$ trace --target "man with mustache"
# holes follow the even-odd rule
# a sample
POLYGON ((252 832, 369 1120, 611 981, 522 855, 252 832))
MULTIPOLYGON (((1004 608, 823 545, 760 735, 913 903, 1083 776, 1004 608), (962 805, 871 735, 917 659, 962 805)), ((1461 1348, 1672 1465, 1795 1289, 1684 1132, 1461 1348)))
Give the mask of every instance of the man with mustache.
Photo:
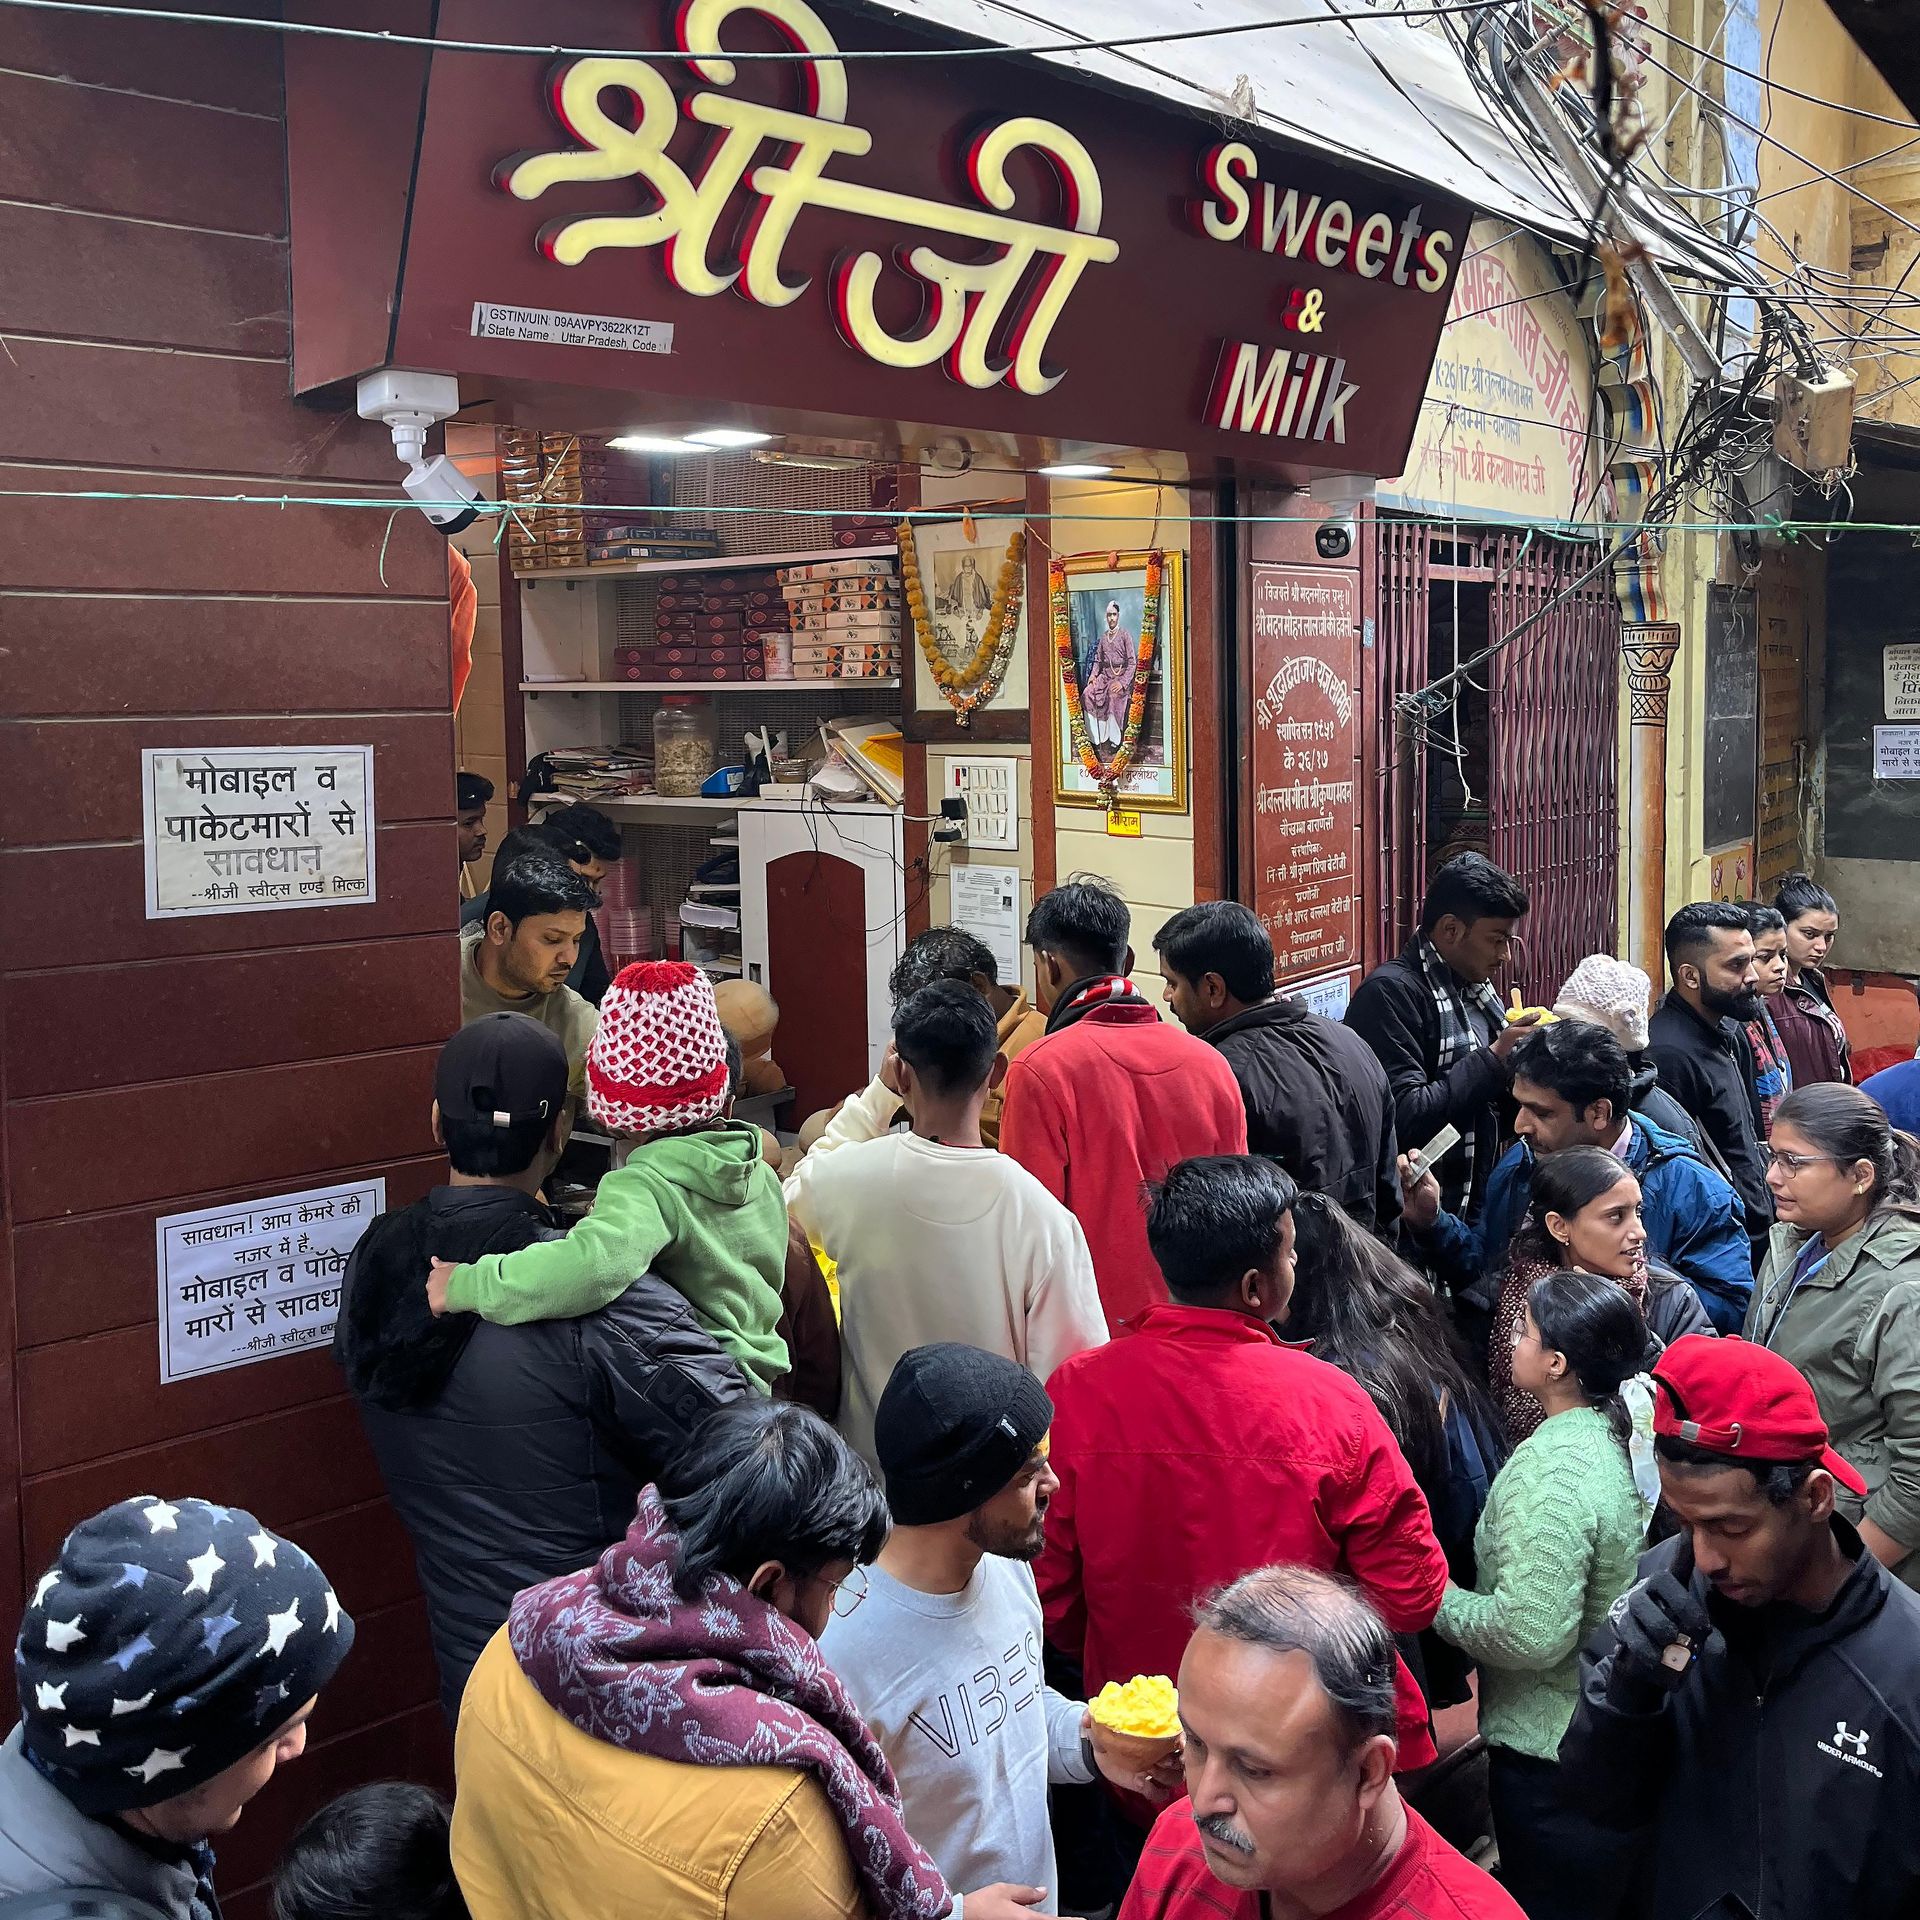
POLYGON ((1649 1049, 1662 1087, 1699 1123, 1745 1207, 1749 1235, 1760 1248, 1772 1223, 1772 1206, 1759 1146, 1764 1132, 1755 1084, 1755 1065, 1743 1024, 1762 1016, 1754 940, 1746 910, 1727 902, 1697 902, 1681 908, 1667 924, 1665 945, 1672 986, 1649 1022, 1649 1049))
POLYGON ((1394 1645, 1379 1615, 1355 1589, 1331 1575, 1297 1566, 1269 1566, 1246 1574, 1200 1601, 1178 1680, 1188 1798, 1159 1816, 1118 1920, 1389 1920, 1523 1920, 1521 1909, 1491 1879, 1438 1836, 1402 1799, 1393 1779, 1397 1753, 1394 1645))

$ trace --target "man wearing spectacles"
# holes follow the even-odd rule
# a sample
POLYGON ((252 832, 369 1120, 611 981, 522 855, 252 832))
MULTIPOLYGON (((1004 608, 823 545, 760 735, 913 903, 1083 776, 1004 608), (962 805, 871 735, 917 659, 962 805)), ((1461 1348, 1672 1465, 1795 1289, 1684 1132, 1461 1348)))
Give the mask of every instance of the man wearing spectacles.
POLYGON ((1179 1780, 1177 1757, 1160 1779, 1097 1763, 1088 1739, 1086 1707, 1045 1685, 1041 1671, 1042 1614, 1029 1565, 1042 1550, 1047 1506, 1058 1483, 1045 1454, 1053 1407, 1039 1381, 1011 1359, 951 1342, 915 1348, 897 1362, 876 1410, 875 1444, 896 1526, 866 1580, 866 1603, 855 1616, 845 1606, 843 1588, 820 1644, 878 1737, 899 1779, 906 1822, 955 1889, 974 1889, 955 1902, 955 1920, 1025 1920, 1058 1904, 1055 1857, 1048 1816, 1048 1784, 1089 1782, 1099 1768, 1114 1784, 1164 1803, 1179 1780))

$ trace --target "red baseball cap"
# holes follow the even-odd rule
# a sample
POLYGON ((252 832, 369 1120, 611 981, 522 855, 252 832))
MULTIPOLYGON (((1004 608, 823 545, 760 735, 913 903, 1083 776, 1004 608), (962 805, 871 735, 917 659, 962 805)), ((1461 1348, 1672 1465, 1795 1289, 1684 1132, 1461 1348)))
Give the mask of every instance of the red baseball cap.
POLYGON ((1869 1491, 1860 1473, 1828 1446, 1829 1434, 1810 1383, 1788 1360, 1763 1346, 1739 1338, 1692 1334, 1676 1340, 1656 1362, 1654 1432, 1742 1462, 1781 1465, 1816 1460, 1853 1494, 1864 1496, 1869 1491))

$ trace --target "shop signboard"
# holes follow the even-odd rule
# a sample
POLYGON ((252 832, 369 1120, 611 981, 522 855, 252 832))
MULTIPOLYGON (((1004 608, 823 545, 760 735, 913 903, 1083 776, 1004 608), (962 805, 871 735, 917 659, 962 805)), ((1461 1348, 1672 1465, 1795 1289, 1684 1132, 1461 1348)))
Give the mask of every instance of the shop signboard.
MULTIPOLYGON (((377 338, 389 362, 518 383, 529 399, 558 387, 646 394, 655 403, 604 424, 712 420, 712 403, 850 420, 1024 435, 1373 474, 1401 467, 1466 240, 1467 209, 1426 185, 1360 174, 1325 155, 1218 133, 1147 98, 1121 98, 1013 57, 886 58, 928 51, 900 22, 787 0, 553 0, 540 10, 540 40, 593 53, 558 59, 437 53, 418 67, 363 53, 353 107, 343 106, 338 49, 290 41, 287 65, 297 383, 303 390, 357 375, 377 338), (375 115, 388 85, 394 113, 341 170, 342 114, 375 115), (410 207, 406 221, 368 220, 369 198, 410 207)), ((441 0, 432 31, 447 41, 525 43, 523 0, 441 0)))
POLYGON ((1281 985, 1350 968, 1360 957, 1360 845, 1359 586, 1355 573, 1329 568, 1256 564, 1250 569, 1253 673, 1252 742, 1254 910, 1272 935, 1281 985))
POLYGON ((1593 524, 1600 510, 1598 452, 1590 431, 1594 386, 1593 356, 1572 305, 1538 243, 1485 221, 1476 224, 1454 282, 1449 319, 1440 336, 1406 471, 1380 485, 1376 498, 1386 507, 1477 522, 1593 524))
POLYGON ((153 919, 367 903, 375 899, 372 746, 157 749, 143 751, 142 770, 147 918, 153 919))
POLYGON ((326 1344, 332 1339, 347 1258, 369 1222, 386 1209, 385 1180, 378 1178, 157 1218, 156 1222, 159 1364, 162 1383, 173 1383, 326 1344))

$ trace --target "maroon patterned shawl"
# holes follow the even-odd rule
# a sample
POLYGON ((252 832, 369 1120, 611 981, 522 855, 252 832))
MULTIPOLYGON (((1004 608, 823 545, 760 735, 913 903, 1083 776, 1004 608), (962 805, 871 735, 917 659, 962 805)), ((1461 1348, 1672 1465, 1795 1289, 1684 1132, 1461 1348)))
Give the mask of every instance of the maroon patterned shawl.
POLYGON ((623 1750, 703 1766, 762 1765, 796 1768, 816 1778, 835 1812, 869 1912, 878 1920, 936 1920, 950 1911, 952 1897, 935 1863, 906 1832, 895 1774, 847 1692, 808 1633, 726 1575, 711 1575, 695 1603, 682 1602, 672 1584, 680 1543, 652 1487, 643 1491, 630 1533, 590 1568, 522 1591, 509 1615, 509 1643, 522 1670, 548 1704, 584 1733, 623 1750))

